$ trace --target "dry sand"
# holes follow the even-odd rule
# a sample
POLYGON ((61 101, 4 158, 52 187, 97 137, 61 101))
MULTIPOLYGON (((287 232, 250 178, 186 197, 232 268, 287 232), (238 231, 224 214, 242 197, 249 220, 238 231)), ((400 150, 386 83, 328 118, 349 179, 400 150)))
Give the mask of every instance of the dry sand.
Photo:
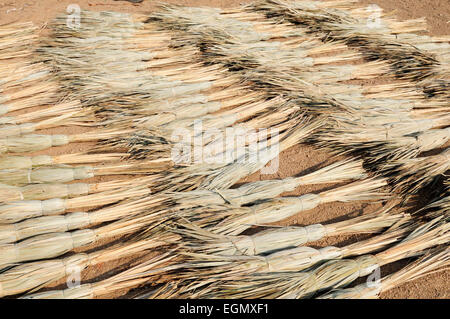
MULTIPOLYGON (((133 4, 123 1, 101 0, 43 0, 39 1, 23 0, 7 0, 0 3, 0 24, 16 21, 32 21, 38 25, 44 25, 57 14, 64 12, 69 4, 77 4, 83 9, 99 11, 106 10, 135 13, 145 13, 156 9, 156 1, 146 0, 140 4, 133 4)), ((362 5, 376 4, 400 19, 406 19, 426 17, 432 35, 450 35, 450 2, 446 0, 399 0, 395 1, 383 0, 361 0, 362 5)), ((282 153, 280 157, 280 167, 278 173, 274 175, 266 175, 254 174, 241 182, 245 182, 273 178, 282 178, 294 175, 307 173, 317 167, 321 167, 331 162, 327 153, 307 145, 293 147, 282 153)), ((421 279, 402 285, 383 294, 381 298, 449 298, 450 290, 447 284, 450 278, 450 271, 427 276, 421 279)), ((298 215, 284 221, 280 225, 290 225, 295 224, 302 225, 320 222, 330 222, 349 215, 372 211, 380 207, 380 204, 371 204, 363 203, 347 204, 333 203, 324 205, 306 213, 298 215)), ((105 273, 117 267, 128 267, 133 262, 129 260, 121 260, 111 263, 91 267, 83 273, 82 281, 104 278, 105 273)), ((251 1, 223 0, 187 0, 179 1, 174 0, 165 2, 183 5, 196 6, 231 7, 251 1)), ((363 236, 339 236, 314 243, 315 246, 332 245, 341 245, 357 240, 363 236)), ((40 153, 51 154, 71 153, 85 150, 90 146, 80 143, 64 147, 59 147, 40 153)), ((323 185, 319 187, 302 187, 293 192, 285 195, 298 195, 329 188, 333 185, 323 185)), ((381 276, 385 275, 405 265, 404 261, 381 270, 381 276)), ((62 128, 48 131, 67 134, 75 133, 75 128, 62 128)), ((64 289, 64 280, 54 285, 64 289)), ((121 295, 117 293, 106 297, 113 297, 121 295)))

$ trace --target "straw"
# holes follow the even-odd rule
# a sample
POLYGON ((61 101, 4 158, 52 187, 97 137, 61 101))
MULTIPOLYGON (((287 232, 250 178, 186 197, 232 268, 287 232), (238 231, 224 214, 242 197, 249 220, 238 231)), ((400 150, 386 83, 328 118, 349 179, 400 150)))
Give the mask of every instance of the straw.
MULTIPOLYGON (((118 204, 111 206, 88 212, 77 212, 58 215, 42 216, 49 211, 40 214, 41 217, 30 218, 13 224, 4 224, 0 225, 0 243, 13 243, 34 236, 49 233, 70 231, 107 222, 113 221, 143 213, 147 216, 158 215, 158 211, 164 203, 164 196, 148 196, 142 197, 144 192, 125 193, 121 191, 119 197, 105 193, 100 194, 105 197, 95 204, 87 204, 90 206, 99 206, 112 203, 121 200, 118 204)), ((82 197, 73 200, 81 201, 85 199, 82 197)), ((80 207, 81 204, 77 203, 76 208, 80 207)), ((65 201, 66 204, 72 204, 68 201, 65 201)), ((56 201, 54 199, 48 201, 56 201)))
POLYGON ((63 232, 51 233, 35 236, 14 244, 4 244, 0 246, 1 255, 0 260, 0 267, 3 268, 23 262, 44 259, 54 258, 64 254, 74 249, 97 243, 101 240, 111 239, 117 236, 122 236, 134 233, 151 223, 144 217, 123 219, 94 229, 84 229, 71 232, 63 232))
POLYGON ((380 191, 380 188, 386 185, 386 181, 382 179, 367 179, 369 180, 354 183, 317 194, 307 194, 297 197, 284 197, 277 199, 268 199, 261 203, 248 207, 243 207, 237 208, 226 205, 208 206, 190 209, 177 214, 173 217, 182 217, 215 233, 226 235, 237 235, 255 225, 264 225, 280 221, 301 212, 313 209, 321 204, 336 201, 344 202, 365 200, 386 199, 389 195, 380 191))
POLYGON ((302 227, 297 226, 283 227, 265 230, 252 235, 227 236, 211 233, 189 224, 181 224, 184 228, 174 231, 187 238, 186 248, 195 252, 222 255, 257 255, 269 253, 286 248, 299 246, 330 236, 342 235, 356 233, 375 233, 380 232, 401 220, 409 218, 404 214, 386 214, 386 209, 374 213, 353 218, 341 222, 326 224, 315 224, 302 227))
MULTIPOLYGON (((204 297, 221 296, 245 298, 301 298, 310 297, 319 291, 346 286, 359 277, 367 275, 380 266, 419 254, 424 250, 448 241, 448 225, 436 219, 419 227, 399 243, 375 255, 363 255, 353 259, 331 260, 319 266, 303 272, 288 272, 258 273, 251 275, 234 276, 232 281, 228 281, 221 285, 220 291, 205 289, 206 294, 196 293, 195 297, 204 297)), ((213 278, 208 281, 214 282, 213 278)))
POLYGON ((409 264, 402 269, 390 275, 386 276, 376 283, 372 282, 366 282, 351 288, 340 289, 334 290, 326 294, 319 297, 319 299, 372 299, 379 298, 380 294, 390 290, 404 283, 421 278, 430 274, 446 270, 450 264, 449 260, 450 254, 450 248, 441 249, 437 248, 417 260, 409 264))
POLYGON ((11 224, 26 219, 42 216, 59 215, 68 210, 75 209, 80 209, 84 207, 99 206, 108 204, 119 201, 123 199, 143 196, 149 193, 149 189, 145 186, 139 186, 123 190, 119 189, 114 191, 104 192, 78 197, 65 199, 55 198, 42 201, 36 200, 10 202, 6 204, 0 205, 0 222, 6 224, 11 224))
POLYGON ((169 270, 172 266, 163 266, 170 262, 174 257, 167 253, 165 254, 159 255, 118 274, 103 280, 89 284, 83 284, 79 286, 62 290, 52 290, 23 296, 22 299, 92 299, 119 290, 132 288, 146 283, 156 276, 163 274, 169 270))
MULTIPOLYGON (((55 198, 71 198, 85 195, 114 190, 130 186, 130 180, 114 180, 114 181, 95 183, 91 184, 83 183, 64 184, 60 183, 38 184, 32 184, 20 187, 0 184, 0 202, 4 203, 22 200, 45 200, 55 198)), ((133 185, 135 186, 142 185, 151 183, 155 177, 150 176, 139 178, 133 178, 133 185)))
POLYGON ((45 155, 33 156, 0 156, 0 170, 21 170, 34 168, 44 166, 75 164, 100 163, 120 160, 128 154, 124 153, 117 153, 87 154, 77 153, 75 154, 65 154, 54 156, 45 155))
POLYGON ((126 134, 130 130, 110 130, 100 131, 94 132, 90 132, 73 135, 54 135, 30 134, 17 137, 8 137, 0 139, 0 153, 19 153, 32 152, 42 150, 56 146, 66 145, 72 142, 83 142, 103 140, 114 137, 116 135, 126 134))
POLYGON ((366 177, 360 161, 356 160, 344 160, 332 164, 303 176, 293 177, 277 180, 269 180, 247 183, 237 188, 231 189, 206 190, 200 189, 188 192, 175 193, 171 194, 174 200, 179 204, 189 204, 193 206, 198 205, 205 205, 212 204, 216 205, 229 204, 236 207, 255 202, 255 201, 275 197, 285 192, 293 191, 298 187, 302 185, 343 182, 347 180, 358 179, 362 179, 366 177))
POLYGON ((176 237, 169 235, 159 239, 147 239, 129 243, 124 243, 118 244, 110 248, 97 250, 90 253, 80 253, 64 258, 33 262, 22 264, 5 271, 0 274, 0 280, 2 287, 0 297, 15 295, 29 291, 38 289, 67 276, 71 271, 76 270, 80 271, 100 264, 132 256, 136 254, 171 244, 176 237))

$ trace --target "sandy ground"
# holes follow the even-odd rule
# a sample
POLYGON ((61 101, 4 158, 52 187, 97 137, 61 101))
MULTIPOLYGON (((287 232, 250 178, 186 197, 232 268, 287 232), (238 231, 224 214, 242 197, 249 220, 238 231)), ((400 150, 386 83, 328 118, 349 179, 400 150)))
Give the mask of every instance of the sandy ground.
MULTIPOLYGON (((69 4, 78 4, 82 9, 95 10, 110 10, 124 12, 134 12, 145 13, 155 9, 155 1, 146 0, 141 4, 131 4, 125 1, 99 0, 65 0, 61 1, 53 0, 30 1, 22 0, 2 0, 0 4, 0 24, 16 21, 32 21, 38 25, 44 25, 57 14, 65 11, 69 4)), ((401 19, 406 19, 426 17, 432 35, 450 35, 450 2, 446 0, 399 0, 395 1, 383 0, 362 0, 363 5, 376 4, 401 19)), ((303 174, 331 162, 327 153, 306 145, 292 147, 281 154, 279 172, 274 175, 267 175, 254 174, 241 182, 273 178, 282 178, 298 174, 303 174)), ((448 283, 450 278, 450 272, 440 272, 400 286, 382 294, 381 298, 448 298, 450 294, 448 283)), ((380 204, 369 204, 365 203, 347 204, 325 204, 305 214, 295 216, 280 224, 285 225, 297 224, 302 225, 320 222, 329 222, 337 220, 349 215, 372 211, 380 207, 380 204)), ((128 267, 133 262, 129 260, 120 260, 113 263, 90 268, 83 275, 83 281, 104 277, 103 273, 117 267, 128 267)), ((178 1, 174 0, 165 2, 193 6, 233 7, 247 1, 225 0, 216 1, 200 0, 190 0, 178 1)), ((359 236, 341 236, 329 238, 313 244, 314 246, 335 245, 343 245, 363 237, 359 236)), ((58 147, 42 153, 53 154, 71 153, 85 150, 90 146, 83 144, 72 144, 68 147, 58 147)), ((319 187, 302 187, 292 193, 285 195, 303 194, 328 188, 333 185, 323 185, 319 187)), ((405 261, 382 269, 381 276, 385 275, 405 265, 405 261)), ((76 132, 73 128, 61 128, 56 130, 46 131, 68 134, 76 132)), ((54 286, 64 287, 64 280, 54 286)))

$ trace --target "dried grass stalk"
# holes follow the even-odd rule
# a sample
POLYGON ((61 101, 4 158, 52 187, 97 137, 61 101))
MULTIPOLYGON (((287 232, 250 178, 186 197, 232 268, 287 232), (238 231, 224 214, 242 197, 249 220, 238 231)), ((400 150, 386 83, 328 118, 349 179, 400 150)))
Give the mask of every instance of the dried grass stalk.
POLYGON ((173 269, 174 267, 170 265, 172 260, 174 259, 174 256, 170 256, 170 252, 157 256, 109 278, 90 284, 84 284, 76 287, 63 290, 52 290, 44 292, 27 295, 21 298, 28 299, 92 299, 117 290, 128 289, 146 283, 153 278, 173 269))
POLYGON ((55 215, 59 215, 63 213, 67 210, 80 209, 84 207, 99 206, 116 202, 126 198, 130 198, 143 196, 149 194, 148 188, 144 186, 145 187, 135 187, 130 189, 105 192, 73 198, 63 199, 57 198, 41 201, 36 200, 11 202, 0 206, 0 222, 6 224, 11 224, 25 219, 43 216, 55 215))
POLYGON ((205 190, 200 189, 188 192, 171 193, 171 197, 179 204, 196 206, 203 205, 214 205, 229 204, 237 207, 260 200, 276 197, 282 193, 293 191, 299 186, 304 185, 327 183, 336 183, 354 179, 362 179, 366 177, 361 161, 345 160, 330 165, 303 176, 286 178, 281 180, 270 180, 247 183, 235 189, 205 190))
POLYGON ((119 160, 126 156, 126 153, 112 153, 90 154, 66 154, 54 156, 45 155, 33 156, 0 156, 0 170, 25 169, 31 169, 34 167, 66 164, 78 164, 95 163, 115 161, 119 160))
POLYGON ((74 270, 80 271, 89 267, 142 253, 148 250, 171 244, 177 238, 169 235, 159 239, 147 239, 129 243, 116 245, 110 248, 97 250, 88 254, 82 253, 63 258, 50 260, 39 261, 22 264, 5 271, 0 274, 0 281, 2 284, 1 297, 23 293, 32 290, 36 290, 60 279, 65 277, 74 270))
POLYGON ((444 249, 436 249, 408 265, 402 269, 394 273, 383 278, 377 282, 366 282, 351 288, 337 289, 319 297, 319 299, 374 299, 379 298, 380 294, 385 292, 397 286, 410 281, 415 280, 428 275, 448 269, 450 262, 450 250, 448 247, 444 249))
POLYGON ((370 179, 362 182, 355 182, 351 184, 317 194, 308 194, 297 197, 285 197, 277 199, 269 199, 261 203, 248 207, 242 207, 238 208, 223 205, 186 210, 179 215, 215 233, 227 235, 237 235, 255 225, 264 225, 280 221, 301 212, 312 209, 324 203, 336 201, 344 202, 365 200, 386 199, 389 195, 379 190, 386 185, 385 179, 370 179))
POLYGON ((332 236, 355 233, 376 233, 402 220, 408 219, 408 216, 404 214, 387 214, 384 209, 382 212, 378 211, 372 214, 356 217, 345 221, 328 224, 316 224, 302 227, 294 226, 271 229, 259 232, 253 235, 225 236, 208 232, 198 227, 183 224, 183 228, 178 231, 183 237, 187 235, 187 239, 185 246, 190 250, 195 252, 222 255, 257 255, 264 254, 291 247, 303 245, 323 238, 327 236, 332 236))
MULTIPOLYGON (((116 190, 130 187, 130 181, 126 180, 115 180, 115 181, 95 183, 93 184, 80 183, 66 184, 57 183, 43 184, 32 184, 20 187, 0 184, 0 203, 28 200, 45 200, 55 198, 70 198, 103 192, 116 190)), ((149 184, 154 181, 154 176, 147 176, 145 177, 133 179, 133 186, 149 184)))
POLYGON ((77 248, 96 243, 98 241, 134 233, 151 223, 146 216, 140 217, 130 218, 117 221, 95 229, 85 229, 68 232, 51 233, 35 236, 14 244, 4 244, 0 246, 0 268, 4 268, 9 266, 28 261, 53 258, 64 254, 77 248))
MULTIPOLYGON (((207 288, 203 290, 204 294, 198 290, 193 297, 208 297, 261 298, 301 298, 310 297, 319 291, 346 286, 359 277, 367 275, 380 266, 420 254, 425 250, 434 246, 447 242, 449 238, 448 225, 439 218, 419 227, 399 243, 375 255, 363 255, 353 259, 331 260, 319 266, 303 272, 291 272, 259 273, 251 275, 245 275, 235 276, 230 280, 220 285, 221 289, 217 291, 207 288)), ((208 279, 209 284, 215 279, 208 279)))
MULTIPOLYGON (((63 183, 78 180, 86 179, 94 177, 94 168, 89 166, 85 166, 83 167, 43 167, 32 169, 6 169, 0 170, 0 182, 5 184, 18 186, 36 183, 63 183)), ((49 158, 44 156, 37 159, 47 160, 49 158)), ((26 160, 28 158, 21 158, 26 160)))

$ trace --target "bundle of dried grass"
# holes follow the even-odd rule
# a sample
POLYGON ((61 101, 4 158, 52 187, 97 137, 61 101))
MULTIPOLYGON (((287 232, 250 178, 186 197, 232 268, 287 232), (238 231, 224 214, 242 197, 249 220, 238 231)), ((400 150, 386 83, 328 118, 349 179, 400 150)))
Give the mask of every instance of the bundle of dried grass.
POLYGON ((11 224, 25 219, 42 216, 59 215, 68 210, 79 209, 86 207, 90 207, 94 205, 100 206, 116 202, 128 198, 136 198, 149 194, 149 189, 145 186, 139 186, 126 189, 121 189, 72 198, 63 199, 59 198, 55 198, 42 201, 36 200, 10 202, 6 204, 0 205, 0 221, 4 224, 11 224))
POLYGON ((149 282, 151 279, 156 278, 161 275, 172 269, 171 262, 175 257, 169 253, 159 255, 109 278, 90 284, 84 284, 72 288, 68 288, 64 290, 52 290, 23 296, 22 299, 91 299, 105 295, 118 290, 129 289, 149 282))
POLYGON ((5 153, 23 153, 44 150, 56 146, 66 145, 70 143, 79 142, 84 142, 106 140, 118 135, 127 134, 131 130, 98 129, 97 130, 80 134, 68 135, 61 135, 28 134, 21 136, 12 136, 4 138, 0 138, 0 154, 5 153))
POLYGON ((439 64, 433 55, 418 49, 406 42, 399 41, 396 37, 397 34, 426 30, 425 24, 417 25, 417 21, 397 22, 386 25, 386 20, 382 19, 380 24, 373 27, 367 25, 367 17, 361 14, 364 10, 357 11, 352 2, 344 1, 340 2, 332 1, 308 1, 272 0, 263 0, 249 7, 250 11, 254 10, 264 13, 266 17, 282 21, 286 20, 310 29, 312 31, 323 35, 324 41, 344 41, 348 45, 361 50, 367 58, 374 60, 385 60, 391 64, 395 73, 399 78, 413 80, 422 79, 433 75, 439 64))
POLYGON ((386 181, 382 179, 369 179, 361 182, 356 182, 334 189, 317 194, 306 194, 299 197, 284 197, 276 199, 268 199, 260 203, 247 207, 235 207, 227 205, 208 206, 190 209, 180 213, 175 212, 174 218, 181 217, 185 218, 195 224, 213 232, 226 235, 237 235, 250 228, 255 225, 265 225, 283 220, 300 212, 310 210, 324 203, 338 201, 343 202, 367 200, 387 199, 390 195, 380 190, 386 185, 386 181))
MULTIPOLYGON (((394 246, 374 255, 363 255, 353 259, 331 260, 319 266, 303 272, 287 272, 259 273, 251 275, 239 275, 224 283, 220 283, 220 289, 215 290, 208 287, 191 295, 195 298, 215 298, 219 297, 248 298, 301 298, 310 297, 319 291, 346 286, 358 278, 369 274, 380 266, 423 253, 427 249, 448 242, 449 238, 449 226, 439 218, 426 224, 419 226, 404 239, 394 246)), ((210 277, 207 282, 211 283, 215 281, 210 277)), ((219 285, 216 281, 215 285, 219 285)))
POLYGON ((5 271, 0 274, 0 281, 2 284, 1 297, 20 294, 32 290, 34 291, 65 277, 73 271, 81 271, 89 267, 131 256, 172 244, 177 237, 169 235, 158 239, 146 239, 124 244, 122 243, 106 249, 101 249, 88 253, 79 253, 64 258, 32 262, 19 265, 5 271))
POLYGON ((290 177, 278 180, 267 180, 248 183, 236 188, 209 190, 201 189, 185 192, 181 192, 169 193, 171 197, 176 203, 185 207, 188 205, 194 206, 217 205, 228 204, 238 207, 261 200, 273 198, 285 192, 293 191, 300 186, 305 185, 328 183, 337 183, 352 180, 364 179, 367 175, 362 167, 362 162, 358 160, 344 160, 329 165, 306 175, 295 177, 290 177))
POLYGON ((210 189, 225 189, 230 187, 242 178, 257 171, 279 155, 279 153, 302 141, 321 126, 323 121, 319 119, 314 121, 304 116, 298 115, 287 121, 283 125, 290 128, 279 135, 279 140, 273 142, 269 145, 259 145, 256 151, 247 149, 243 153, 238 153, 236 159, 230 162, 206 165, 193 165, 189 167, 176 167, 176 169, 162 172, 158 174, 158 180, 153 186, 153 191, 187 191, 199 188, 210 189))
POLYGON ((403 214, 387 214, 388 208, 374 213, 353 218, 339 222, 327 224, 315 224, 302 227, 297 226, 283 227, 262 231, 252 235, 226 236, 209 232, 193 225, 183 224, 181 229, 174 231, 186 238, 184 246, 190 251, 200 253, 222 255, 257 255, 270 253, 279 250, 302 245, 321 239, 327 236, 332 236, 356 233, 378 233, 402 220, 407 220, 410 216, 403 214))
POLYGON ((441 248, 435 249, 398 271, 383 278, 377 282, 367 282, 351 288, 340 289, 334 290, 324 295, 319 297, 319 299, 372 299, 379 298, 379 295, 397 286, 407 282, 421 278, 428 275, 448 269, 450 262, 450 250, 448 247, 443 249, 441 248))
POLYGON ((343 247, 338 247, 330 246, 318 249, 310 247, 300 247, 278 251, 264 256, 225 256, 186 252, 188 260, 185 265, 186 273, 181 272, 180 279, 189 280, 195 279, 192 284, 187 284, 196 290, 205 285, 210 287, 203 287, 204 292, 209 290, 214 291, 218 298, 225 290, 228 283, 234 279, 243 276, 251 276, 261 273, 299 272, 326 261, 333 260, 337 260, 352 256, 356 256, 383 249, 407 236, 412 227, 403 220, 392 229, 378 236, 343 247))
MULTIPOLYGON (((130 180, 114 180, 114 181, 94 183, 90 184, 84 183, 76 183, 68 184, 58 183, 32 184, 20 187, 0 184, 0 203, 28 200, 45 200, 55 198, 70 198, 114 190, 123 189, 130 186, 130 180)), ((139 178, 133 178, 133 186, 148 185, 154 181, 155 177, 153 176, 147 176, 139 178)))
POLYGON ((141 217, 127 218, 93 229, 84 229, 71 232, 63 232, 49 233, 32 237, 17 243, 11 244, 4 244, 0 246, 1 255, 0 256, 0 268, 4 268, 9 266, 28 261, 53 258, 60 256, 74 249, 94 244, 100 241, 104 241, 115 237, 129 235, 137 232, 141 230, 152 223, 145 215, 141 217))
MULTIPOLYGON (((86 203, 87 199, 96 199, 93 195, 75 198, 71 200, 54 199, 41 202, 42 205, 55 202, 63 203, 70 206, 65 209, 61 209, 57 212, 44 209, 32 211, 30 207, 38 202, 28 202, 28 207, 23 203, 21 205, 28 209, 28 214, 33 214, 38 217, 26 219, 12 224, 3 223, 0 227, 0 243, 13 243, 34 236, 49 233, 70 231, 86 227, 91 227, 103 223, 131 217, 139 214, 149 219, 154 216, 155 218, 159 215, 164 214, 164 210, 160 207, 164 204, 165 197, 156 195, 152 196, 148 196, 148 190, 143 188, 134 190, 107 192, 97 194, 103 197, 94 203, 86 203), (82 207, 102 206, 111 203, 119 202, 114 205, 88 212, 79 212, 69 213, 62 215, 56 215, 62 213, 66 210, 73 210, 82 207)), ((20 204, 14 202, 6 206, 12 209, 20 204)))

